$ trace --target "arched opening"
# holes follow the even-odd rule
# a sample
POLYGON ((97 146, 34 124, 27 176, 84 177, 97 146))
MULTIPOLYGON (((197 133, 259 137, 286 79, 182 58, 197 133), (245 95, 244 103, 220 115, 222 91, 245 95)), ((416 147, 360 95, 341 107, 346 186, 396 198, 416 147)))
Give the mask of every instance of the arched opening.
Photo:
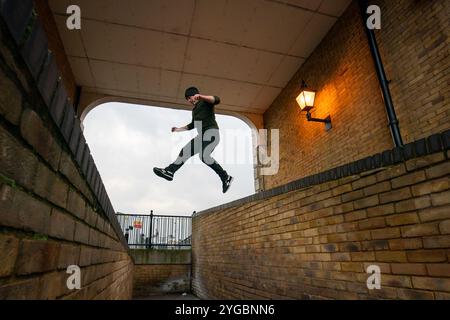
POLYGON ((221 189, 221 182, 212 170, 203 164, 197 156, 192 157, 179 171, 174 181, 168 182, 154 175, 152 167, 164 167, 174 160, 182 147, 196 134, 196 130, 180 133, 170 133, 171 126, 184 126, 191 121, 191 111, 186 108, 167 108, 112 100, 105 98, 89 105, 81 115, 84 133, 90 149, 114 206, 119 212, 148 213, 153 210, 162 214, 178 214, 186 215, 250 195, 257 191, 257 177, 254 133, 257 129, 248 118, 231 113, 217 113, 217 119, 221 134, 221 141, 213 153, 213 157, 235 178, 232 189, 224 195, 221 189))

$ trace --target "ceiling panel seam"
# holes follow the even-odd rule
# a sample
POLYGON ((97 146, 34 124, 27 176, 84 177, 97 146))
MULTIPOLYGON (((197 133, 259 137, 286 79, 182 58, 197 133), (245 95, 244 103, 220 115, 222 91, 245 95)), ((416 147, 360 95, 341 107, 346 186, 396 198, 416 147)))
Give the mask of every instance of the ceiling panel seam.
POLYGON ((189 34, 189 35, 174 32, 170 32, 157 29, 124 24, 120 23, 107 21, 99 19, 87 18, 82 18, 82 20, 90 21, 94 22, 101 23, 108 25, 112 25, 129 28, 133 28, 138 30, 149 31, 160 33, 164 35, 174 35, 182 37, 189 39, 193 39, 207 41, 215 43, 223 44, 241 48, 260 51, 273 54, 284 55, 291 57, 296 58, 306 59, 306 57, 290 54, 286 52, 275 51, 261 48, 254 47, 243 44, 233 43, 233 42, 217 40, 199 36, 189 34))

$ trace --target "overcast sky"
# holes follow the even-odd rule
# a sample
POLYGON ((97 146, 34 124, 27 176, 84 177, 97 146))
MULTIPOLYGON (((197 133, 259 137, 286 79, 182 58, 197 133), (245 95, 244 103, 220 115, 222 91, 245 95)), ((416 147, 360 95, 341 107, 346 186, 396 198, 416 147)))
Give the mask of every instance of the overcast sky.
POLYGON ((224 196, 220 179, 215 172, 200 161, 198 155, 191 158, 176 174, 172 182, 161 179, 153 173, 153 167, 165 167, 174 161, 181 148, 197 133, 195 129, 188 132, 174 133, 170 131, 173 126, 180 127, 189 123, 192 117, 191 111, 187 111, 119 103, 107 103, 93 109, 86 117, 83 123, 85 136, 98 169, 115 210, 122 213, 145 214, 154 209, 154 214, 183 215, 191 215, 193 211, 199 211, 244 197, 254 193, 254 181, 251 145, 251 131, 247 124, 235 117, 216 115, 221 133, 221 141, 213 153, 213 157, 220 163, 225 170, 235 178, 229 191, 224 196))

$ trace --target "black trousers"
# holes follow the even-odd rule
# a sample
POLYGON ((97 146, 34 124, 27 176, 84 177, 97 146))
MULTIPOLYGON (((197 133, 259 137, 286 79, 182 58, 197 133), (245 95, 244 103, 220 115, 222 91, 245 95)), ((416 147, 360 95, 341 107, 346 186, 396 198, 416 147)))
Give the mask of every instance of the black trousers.
POLYGON ((228 176, 227 172, 212 158, 211 154, 220 141, 219 129, 206 129, 200 133, 187 144, 183 147, 175 161, 167 167, 165 169, 171 172, 175 173, 188 159, 198 153, 201 161, 207 165, 216 172, 223 182, 228 176))

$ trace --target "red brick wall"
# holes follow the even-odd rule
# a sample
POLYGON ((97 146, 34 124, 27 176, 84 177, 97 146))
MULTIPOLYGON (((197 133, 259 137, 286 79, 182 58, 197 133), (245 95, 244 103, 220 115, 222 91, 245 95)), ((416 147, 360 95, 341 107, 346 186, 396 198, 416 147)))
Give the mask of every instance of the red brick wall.
POLYGON ((126 299, 131 297, 133 262, 119 234, 106 213, 106 195, 99 199, 99 192, 93 192, 92 183, 88 183, 85 175, 76 161, 58 126, 52 120, 50 113, 16 47, 0 18, 0 209, 0 299, 126 299), (69 275, 65 271, 69 265, 81 266, 81 290, 70 291, 65 284, 69 275))
POLYGON ((216 211, 201 213, 193 219, 193 257, 192 290, 199 298, 216 299, 320 299, 324 298, 341 299, 450 299, 450 150, 409 160, 396 165, 389 166, 286 193, 216 211), (368 276, 366 270, 369 265, 378 265, 381 269, 381 290, 368 290, 366 283, 368 276))
POLYGON ((134 297, 146 297, 152 295, 159 295, 169 293, 179 293, 190 292, 190 278, 191 264, 164 264, 160 265, 154 264, 149 264, 147 265, 136 265, 134 269, 134 289, 133 293, 134 297))
MULTIPOLYGON (((347 10, 273 103, 264 115, 264 125, 269 129, 280 129, 280 169, 277 175, 264 177, 266 190, 293 180, 353 161, 393 147, 385 110, 373 62, 362 25, 357 1, 353 1, 347 10), (307 122, 305 113, 301 113, 295 99, 299 93, 302 79, 318 91, 313 116, 321 118, 331 115, 333 127, 331 131, 325 132, 323 124, 307 122)), ((376 33, 388 77, 391 81, 392 94, 405 144, 450 128, 449 67, 448 49, 449 45, 449 22, 448 18, 449 2, 440 0, 422 1, 399 0, 395 1, 374 1, 382 8, 382 29, 376 33)))

